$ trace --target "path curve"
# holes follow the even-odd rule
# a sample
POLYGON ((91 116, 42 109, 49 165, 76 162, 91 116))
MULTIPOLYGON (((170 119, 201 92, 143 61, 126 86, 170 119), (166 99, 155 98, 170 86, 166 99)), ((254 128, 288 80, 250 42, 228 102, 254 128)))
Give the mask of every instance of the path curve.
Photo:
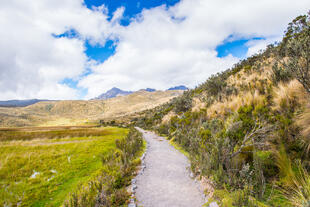
POLYGON ((147 142, 147 152, 144 161, 146 167, 143 173, 137 176, 136 181, 137 188, 136 191, 136 197, 138 202, 138 206, 149 207, 201 207, 205 202, 204 196, 199 183, 190 178, 189 166, 190 166, 188 159, 181 153, 168 143, 168 141, 162 137, 160 137, 153 133, 137 128, 142 133, 144 138, 147 142))

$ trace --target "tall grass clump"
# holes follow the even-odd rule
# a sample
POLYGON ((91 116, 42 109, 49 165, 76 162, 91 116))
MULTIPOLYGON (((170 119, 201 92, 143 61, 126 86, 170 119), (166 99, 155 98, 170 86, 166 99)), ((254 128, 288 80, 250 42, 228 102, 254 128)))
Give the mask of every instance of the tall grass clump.
POLYGON ((308 154, 309 154, 310 148, 310 105, 308 104, 307 103, 306 107, 298 117, 297 115, 296 121, 297 125, 301 128, 302 142, 303 146, 304 146, 307 153, 308 154))
POLYGON ((300 207, 305 207, 310 206, 310 176, 306 169, 299 163, 298 162, 296 176, 292 179, 292 184, 286 187, 282 191, 282 193, 291 205, 291 206, 300 207))

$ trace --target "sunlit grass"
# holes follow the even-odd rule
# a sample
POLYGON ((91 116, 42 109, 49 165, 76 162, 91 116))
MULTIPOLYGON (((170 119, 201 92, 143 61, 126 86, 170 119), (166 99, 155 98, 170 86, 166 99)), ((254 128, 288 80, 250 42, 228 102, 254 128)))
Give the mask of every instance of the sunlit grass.
MULTIPOLYGON (((3 141, 0 145, 0 206, 7 204, 15 205, 19 203, 22 206, 60 206, 63 202, 69 193, 75 190, 79 184, 89 180, 102 168, 101 155, 106 153, 111 150, 115 149, 115 140, 125 136, 129 130, 117 128, 94 128, 93 131, 99 131, 103 134, 99 136, 68 137, 54 139, 50 136, 49 139, 39 139, 23 141, 3 141)), ((47 134, 52 133, 49 130, 47 134)), ((87 131, 92 130, 88 128, 87 131)))
POLYGON ((1 128, 0 131, 0 141, 24 140, 43 139, 50 139, 70 137, 76 137, 95 136, 99 136, 111 134, 110 129, 97 127, 99 128, 94 128, 94 126, 81 126, 75 127, 77 126, 72 126, 70 127, 37 127, 15 128, 1 128))

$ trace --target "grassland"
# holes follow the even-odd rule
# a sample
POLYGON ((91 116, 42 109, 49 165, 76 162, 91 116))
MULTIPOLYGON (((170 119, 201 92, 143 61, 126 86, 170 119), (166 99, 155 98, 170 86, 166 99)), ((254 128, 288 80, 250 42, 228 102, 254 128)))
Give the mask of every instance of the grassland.
POLYGON ((74 192, 83 183, 87 182, 97 176, 103 168, 102 161, 102 156, 116 149, 115 140, 126 136, 129 130, 125 129, 108 127, 104 128, 84 127, 50 127, 42 128, 2 129, 0 132, 0 206, 17 206, 60 206, 68 196, 70 192, 74 192))

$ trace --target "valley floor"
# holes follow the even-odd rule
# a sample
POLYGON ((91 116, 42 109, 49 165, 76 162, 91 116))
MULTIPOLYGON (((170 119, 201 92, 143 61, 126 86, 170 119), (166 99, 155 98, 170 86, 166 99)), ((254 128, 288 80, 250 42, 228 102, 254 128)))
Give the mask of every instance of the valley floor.
POLYGON ((189 162, 183 154, 170 145, 168 141, 162 137, 160 137, 151 132, 146 131, 139 129, 143 134, 144 138, 147 142, 148 147, 145 162, 146 168, 143 174, 137 176, 137 186, 136 195, 139 206, 148 207, 189 207, 187 206, 196 207, 202 206, 205 202, 202 190, 200 188, 199 184, 190 178, 189 166, 190 166, 189 162))

